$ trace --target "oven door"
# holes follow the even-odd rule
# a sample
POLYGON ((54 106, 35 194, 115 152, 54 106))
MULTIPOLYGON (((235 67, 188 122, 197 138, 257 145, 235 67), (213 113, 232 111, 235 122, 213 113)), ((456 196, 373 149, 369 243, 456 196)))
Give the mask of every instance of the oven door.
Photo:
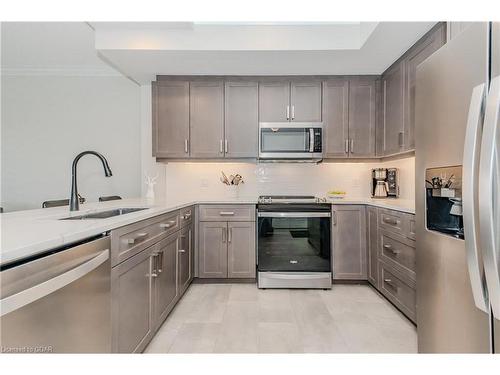
MULTIPOLYGON (((315 142, 315 128, 311 128, 311 124, 291 123, 282 124, 276 123, 259 123, 260 132, 259 141, 259 158, 264 159, 285 159, 289 158, 296 159, 304 159, 318 157, 318 155, 315 156, 315 144, 321 144, 321 140, 315 142)), ((319 150, 319 158, 321 155, 321 150, 319 150)))
POLYGON ((258 272, 331 272, 330 219, 330 212, 258 212, 258 272))

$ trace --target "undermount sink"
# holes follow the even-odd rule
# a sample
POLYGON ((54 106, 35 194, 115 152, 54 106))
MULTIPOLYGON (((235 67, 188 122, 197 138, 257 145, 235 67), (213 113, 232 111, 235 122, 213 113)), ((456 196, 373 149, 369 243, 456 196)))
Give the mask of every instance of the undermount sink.
POLYGON ((123 215, 147 209, 147 207, 143 208, 121 208, 103 211, 99 212, 95 212, 77 216, 67 217, 58 220, 75 220, 98 219, 104 219, 112 217, 117 216, 123 215))

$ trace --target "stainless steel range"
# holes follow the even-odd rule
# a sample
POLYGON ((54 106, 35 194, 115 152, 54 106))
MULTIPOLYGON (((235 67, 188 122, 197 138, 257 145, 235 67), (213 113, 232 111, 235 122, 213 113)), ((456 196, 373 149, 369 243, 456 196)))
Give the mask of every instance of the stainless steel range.
POLYGON ((257 205, 258 217, 258 288, 331 288, 332 283, 331 260, 331 205, 324 199, 311 196, 261 196, 257 205))

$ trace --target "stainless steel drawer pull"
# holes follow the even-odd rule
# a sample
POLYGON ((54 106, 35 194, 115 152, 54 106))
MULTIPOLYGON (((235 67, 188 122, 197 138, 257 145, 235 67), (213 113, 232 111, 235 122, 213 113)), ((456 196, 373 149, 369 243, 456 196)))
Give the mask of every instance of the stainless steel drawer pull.
POLYGON ((383 219, 384 223, 392 225, 397 225, 398 223, 398 221, 396 220, 385 218, 383 219))
POLYGON ((397 255, 401 252, 400 251, 394 250, 391 245, 387 244, 383 245, 384 249, 388 250, 389 251, 395 255, 397 255))
POLYGON ((186 213, 188 214, 183 215, 183 219, 186 220, 190 218, 191 217, 191 213, 186 213))
POLYGON ((173 227, 171 226, 177 222, 174 220, 172 220, 167 223, 161 223, 160 226, 162 228, 169 229, 167 228, 173 227))
POLYGON ((146 237, 150 234, 147 233, 146 232, 142 233, 138 233, 135 238, 129 238, 127 241, 128 244, 135 244, 136 242, 137 241, 146 237))
POLYGON ((179 252, 180 253, 184 253, 187 251, 184 249, 179 249, 178 253, 179 252))
POLYGON ((222 211, 218 213, 222 216, 233 216, 234 214, 234 212, 230 211, 222 211))
POLYGON ((384 279, 384 283, 388 284, 388 285, 394 289, 396 289, 397 291, 398 287, 398 286, 393 283, 392 279, 384 279))

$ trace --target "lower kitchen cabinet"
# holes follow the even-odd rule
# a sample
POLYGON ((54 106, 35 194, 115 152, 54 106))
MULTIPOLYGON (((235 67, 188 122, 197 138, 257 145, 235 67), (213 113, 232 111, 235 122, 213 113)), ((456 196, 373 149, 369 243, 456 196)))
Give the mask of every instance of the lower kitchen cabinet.
POLYGON ((368 256, 367 279, 373 286, 378 287, 378 213, 376 207, 367 207, 367 234, 368 244, 367 242, 368 256))
POLYGON ((366 213, 364 205, 332 205, 332 212, 333 217, 332 224, 333 252, 333 279, 362 280, 367 278, 366 233, 366 213))
POLYGON ((228 222, 228 263, 228 269, 227 273, 229 278, 254 278, 256 275, 256 263, 255 240, 255 222, 228 222))
POLYGON ((181 294, 186 290, 193 278, 192 270, 193 256, 193 242, 194 238, 193 234, 193 224, 190 225, 182 229, 180 233, 180 237, 179 242, 180 246, 178 252, 178 282, 179 294, 181 294))
POLYGON ((142 351, 152 337, 154 332, 153 311, 153 260, 156 246, 154 245, 111 269, 112 282, 112 352, 129 353, 142 351))
POLYGON ((414 322, 416 322, 416 285, 415 281, 408 278, 402 273, 381 261, 379 263, 379 291, 397 307, 409 318, 414 322))
POLYGON ((161 324, 175 305, 178 295, 177 273, 179 245, 180 239, 180 231, 159 242, 156 246, 157 248, 153 254, 153 258, 154 298, 154 320, 157 325, 161 324))
POLYGON ((226 242, 227 234, 227 222, 199 222, 199 272, 198 276, 201 278, 227 278, 227 246, 226 242))
MULTIPOLYGON (((256 274, 255 224, 255 221, 240 221, 243 216, 237 215, 239 211, 232 206, 200 206, 200 216, 198 242, 198 278, 254 278, 256 274), (220 212, 230 214, 231 220, 225 221, 212 221, 214 216, 207 213, 212 212, 220 212), (227 208, 230 207, 231 211, 227 208)), ((245 209, 248 207, 243 205, 241 209, 245 209)))
MULTIPOLYGON (((187 288, 192 280, 194 226, 191 215, 192 210, 184 209, 183 221, 183 227, 172 233, 167 231, 148 247, 136 254, 126 258, 111 269, 112 347, 112 352, 127 353, 142 352, 187 288)), ((164 221, 155 219, 164 217, 160 216, 138 223, 134 223, 116 230, 115 238, 121 238, 116 234, 128 233, 139 225, 145 233, 164 221)), ((118 252, 120 248, 116 246, 112 251, 118 252)))

